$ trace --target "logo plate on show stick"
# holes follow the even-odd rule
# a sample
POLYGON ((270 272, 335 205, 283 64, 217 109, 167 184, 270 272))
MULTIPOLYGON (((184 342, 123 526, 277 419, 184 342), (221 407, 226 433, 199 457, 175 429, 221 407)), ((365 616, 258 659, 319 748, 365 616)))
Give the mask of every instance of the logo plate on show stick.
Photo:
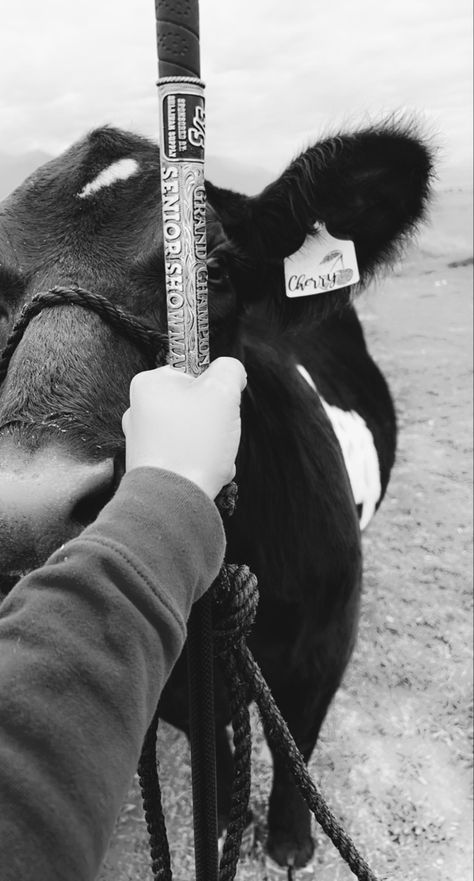
POLYGON ((287 298, 309 296, 343 288, 357 283, 360 278, 354 244, 351 240, 345 240, 337 239, 330 235, 325 226, 319 224, 315 226, 316 234, 307 238, 299 250, 284 260, 285 286, 287 298))
POLYGON ((182 160, 204 162, 205 114, 203 97, 191 92, 186 93, 172 93, 164 96, 162 116, 163 122, 163 147, 166 158, 171 161, 182 160))

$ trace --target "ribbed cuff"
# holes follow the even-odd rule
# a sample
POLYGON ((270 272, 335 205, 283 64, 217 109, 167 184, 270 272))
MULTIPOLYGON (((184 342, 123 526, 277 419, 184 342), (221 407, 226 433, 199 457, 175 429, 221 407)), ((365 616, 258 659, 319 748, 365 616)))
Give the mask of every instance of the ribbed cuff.
POLYGON ((212 584, 221 567, 225 549, 225 536, 220 516, 215 505, 197 485, 177 474, 157 468, 144 467, 131 470, 125 475, 114 497, 104 508, 94 523, 83 532, 81 537, 112 542, 124 549, 128 557, 136 558, 141 570, 146 569, 150 580, 155 579, 161 590, 166 590, 186 620, 192 605, 212 584))

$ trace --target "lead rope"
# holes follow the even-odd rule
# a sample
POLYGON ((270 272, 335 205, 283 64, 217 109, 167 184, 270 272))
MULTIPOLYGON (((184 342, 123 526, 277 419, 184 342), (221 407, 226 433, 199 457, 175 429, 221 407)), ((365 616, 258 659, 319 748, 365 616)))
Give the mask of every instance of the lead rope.
POLYGON ((156 753, 156 743, 158 724, 158 709, 155 714, 145 737, 138 766, 138 773, 144 812, 149 838, 150 846, 151 866, 154 879, 160 879, 160 881, 171 881, 172 877, 169 847, 163 811, 156 753))
MULTIPOLYGON (((358 852, 354 844, 338 822, 307 772, 306 765, 272 696, 259 668, 245 642, 254 620, 258 602, 257 579, 246 566, 225 563, 212 587, 214 650, 220 660, 229 689, 234 737, 234 771, 229 824, 219 869, 219 881, 233 881, 237 867, 243 831, 245 827, 250 793, 250 761, 251 739, 248 700, 253 699, 257 704, 269 744, 285 762, 315 818, 359 881, 378 881, 358 852)), ((57 286, 49 291, 36 294, 23 308, 12 330, 0 359, 0 384, 4 381, 12 357, 31 319, 45 308, 73 304, 94 311, 128 339, 145 348, 154 362, 158 352, 159 363, 165 363, 168 337, 143 323, 126 311, 113 305, 104 297, 76 286, 68 287, 57 286)), ((170 857, 162 806, 156 755, 157 711, 145 737, 139 764, 139 775, 150 842, 154 881, 172 881, 170 857)), ((231 515, 235 506, 236 487, 233 483, 217 498, 221 514, 231 515)), ((209 881, 205 877, 195 881, 209 881)))
MULTIPOLYGON (((239 859, 242 839, 248 813, 251 777, 251 732, 248 704, 253 698, 257 705, 269 745, 282 758, 316 820, 359 881, 378 881, 376 877, 332 812, 308 773, 305 762, 246 643, 246 638, 254 622, 258 604, 258 589, 256 576, 244 565, 224 564, 211 589, 213 604, 214 632, 214 653, 219 658, 229 692, 234 740, 234 768, 229 822, 219 869, 219 881, 234 881, 239 859)), ((142 752, 140 781, 145 805, 155 800, 161 806, 158 778, 156 775, 157 789, 153 793, 148 786, 155 787, 154 776, 148 772, 142 752)), ((164 822, 161 814, 154 829, 149 827, 152 858, 160 846, 164 822)), ((166 841, 166 855, 154 876, 154 881, 172 881, 168 845, 166 841)), ((228 513, 232 513, 237 490, 233 490, 232 499, 223 498, 228 513)), ((198 871, 195 881, 208 881, 198 871)), ((156 769, 156 756, 152 757, 156 769)), ((293 871, 289 868, 289 879, 293 871)), ((151 817, 148 813, 147 825, 151 817)), ((154 736, 156 745, 156 727, 154 736)))
MULTIPOLYGON (((264 678, 246 643, 246 638, 255 617, 258 601, 257 580, 246 566, 227 565, 223 568, 213 588, 216 606, 219 610, 219 627, 215 630, 216 652, 221 654, 231 694, 237 698, 238 694, 246 701, 254 699, 257 705, 269 745, 285 762, 307 804, 318 823, 330 839, 355 876, 361 881, 377 881, 376 877, 359 853, 353 842, 337 820, 308 773, 304 759, 299 751, 264 678)), ((231 881, 235 878, 236 860, 232 871, 222 871, 224 862, 223 856, 219 881, 231 881)), ((234 757, 234 792, 238 793, 239 757, 234 757)), ((229 852, 235 847, 240 848, 240 840, 229 845, 229 852)), ((242 808, 244 818, 249 799, 242 808)), ((250 748, 244 750, 250 760, 250 748)))

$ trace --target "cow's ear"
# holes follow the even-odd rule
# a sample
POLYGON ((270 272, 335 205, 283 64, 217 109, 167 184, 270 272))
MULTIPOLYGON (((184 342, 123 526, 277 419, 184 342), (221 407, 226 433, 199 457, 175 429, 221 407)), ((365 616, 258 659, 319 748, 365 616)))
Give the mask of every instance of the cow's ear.
POLYGON ((432 154, 412 129, 389 124, 384 126, 329 138, 308 149, 295 160, 276 181, 265 188, 260 195, 251 198, 209 186, 209 199, 219 214, 227 235, 252 261, 273 263, 297 251, 317 222, 323 222, 334 237, 353 239, 355 245, 362 281, 366 281, 376 268, 397 256, 400 246, 424 216, 429 195, 432 172, 432 154))

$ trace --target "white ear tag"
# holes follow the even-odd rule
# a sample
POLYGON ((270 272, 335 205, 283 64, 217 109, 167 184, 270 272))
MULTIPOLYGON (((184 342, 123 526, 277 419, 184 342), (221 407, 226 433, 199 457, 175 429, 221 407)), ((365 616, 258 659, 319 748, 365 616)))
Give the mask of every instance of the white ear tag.
POLYGON ((308 236, 300 249, 284 260, 284 266, 286 294, 289 298, 308 296, 342 288, 357 283, 360 278, 354 244, 351 240, 343 240, 337 239, 330 235, 324 225, 317 224, 315 228, 317 232, 315 236, 308 236))

